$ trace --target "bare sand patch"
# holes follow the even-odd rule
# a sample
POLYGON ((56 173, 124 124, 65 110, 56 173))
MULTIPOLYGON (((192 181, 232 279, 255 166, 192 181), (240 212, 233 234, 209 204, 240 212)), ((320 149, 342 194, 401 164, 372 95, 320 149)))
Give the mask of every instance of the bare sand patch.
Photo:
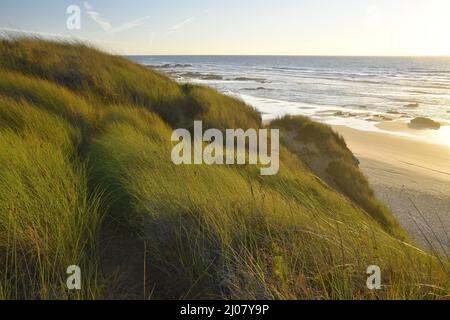
MULTIPOLYGON (((381 133, 359 131, 343 126, 332 126, 336 131, 343 135, 350 149, 361 162, 360 167, 369 180, 379 199, 385 203, 393 212, 411 237, 421 245, 429 249, 450 254, 450 147, 381 133)), ((404 125, 393 122, 388 124, 392 130, 405 130, 404 125)))

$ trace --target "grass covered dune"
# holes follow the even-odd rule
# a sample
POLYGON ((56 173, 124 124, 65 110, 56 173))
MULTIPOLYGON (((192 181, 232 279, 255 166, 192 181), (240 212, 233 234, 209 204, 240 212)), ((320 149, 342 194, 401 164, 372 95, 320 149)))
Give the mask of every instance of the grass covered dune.
POLYGON ((262 128, 259 114, 241 101, 223 95, 207 87, 179 84, 156 72, 122 58, 108 55, 81 44, 55 43, 32 39, 0 40, 0 202, 0 299, 105 299, 118 298, 141 299, 179 298, 268 299, 441 299, 450 297, 449 264, 442 258, 416 248, 407 237, 390 212, 377 201, 344 141, 329 128, 301 117, 280 119, 269 125, 281 129, 282 140, 279 175, 262 177, 257 166, 174 166, 170 160, 172 130, 179 127, 191 128, 194 120, 202 120, 205 128, 262 128), (77 264, 82 269, 82 289, 70 292, 66 286, 66 267, 77 264), (366 270, 369 265, 381 266, 382 290, 368 291, 366 270))

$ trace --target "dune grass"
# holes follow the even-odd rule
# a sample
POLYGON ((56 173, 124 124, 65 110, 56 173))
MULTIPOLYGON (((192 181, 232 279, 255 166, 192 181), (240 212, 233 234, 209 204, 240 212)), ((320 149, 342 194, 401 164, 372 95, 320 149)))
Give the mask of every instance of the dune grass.
POLYGON ((45 112, 23 102, 15 102, 8 98, 0 98, 0 189, 0 265, 1 269, 0 282, 0 297, 6 299, 26 298, 30 299, 81 298, 95 298, 100 294, 97 282, 96 247, 97 230, 101 218, 99 210, 99 197, 88 195, 86 172, 84 165, 77 158, 76 149, 80 139, 80 132, 60 117, 45 112), (67 266, 76 264, 85 270, 84 276, 85 286, 82 291, 71 293, 67 291, 65 281, 66 277, 65 273, 67 266))
MULTIPOLYGON (((172 130, 179 125, 189 125, 195 119, 204 121, 208 127, 227 128, 254 128, 262 125, 256 111, 242 102, 202 86, 180 85, 162 75, 119 57, 112 57, 80 44, 60 44, 28 39, 0 41, 0 189, 0 265, 0 298, 55 299, 137 298, 334 299, 441 299, 449 296, 449 264, 441 258, 420 250, 401 237, 402 229, 389 219, 385 225, 356 198, 342 190, 343 195, 317 177, 286 142, 281 149, 279 175, 261 177, 257 166, 175 166, 170 159, 172 130), (75 264, 81 266, 83 278, 82 291, 70 291, 65 287, 66 267, 75 264), (369 291, 366 286, 366 270, 369 265, 379 265, 382 271, 382 291, 369 291), (110 237, 112 225, 120 225, 122 242, 114 242, 110 237), (116 277, 131 271, 136 277, 116 277)), ((353 156, 344 147, 346 143, 313 121, 300 129, 308 141, 322 141, 320 155, 332 160, 353 161, 353 156)), ((336 182, 346 185, 361 172, 353 166, 349 169, 336 168, 339 172, 350 174, 350 178, 336 176, 336 182)), ((356 193, 367 187, 362 179, 356 193)), ((371 194, 360 195, 376 201, 371 194)), ((282 123, 273 123, 274 127, 283 127, 282 123)))
POLYGON ((340 158, 350 162, 354 162, 354 156, 348 148, 343 137, 336 133, 327 125, 316 122, 307 117, 301 116, 290 116, 288 115, 271 121, 271 126, 274 127, 286 130, 294 130, 296 135, 294 139, 301 141, 314 143, 321 152, 325 155, 336 158, 340 158))
MULTIPOLYGON (((188 85, 180 86, 162 74, 119 57, 108 55, 81 43, 59 43, 29 39, 22 39, 18 41, 0 40, 0 68, 12 72, 19 73, 49 81, 57 84, 83 96, 88 100, 112 105, 117 104, 133 105, 143 107, 156 113, 173 126, 190 124, 195 116, 202 116, 207 124, 221 128, 226 125, 231 128, 248 124, 254 127, 259 125, 260 121, 259 114, 252 108, 237 100, 218 94, 213 90, 205 87, 188 85)), ((45 95, 35 88, 31 90, 41 98, 45 95)), ((12 90, 6 87, 7 93, 12 90)))
POLYGON ((190 108, 192 111, 189 125, 192 125, 192 119, 202 119, 205 128, 215 128, 223 131, 228 128, 240 128, 245 129, 261 127, 261 117, 258 112, 254 108, 247 105, 242 101, 223 95, 218 95, 216 90, 203 86, 187 84, 183 86, 184 90, 188 96, 190 108))
POLYGON ((380 298, 433 298, 446 293, 447 273, 435 258, 385 233, 376 221, 336 193, 326 188, 286 151, 279 176, 259 179, 237 167, 175 166, 168 159, 171 144, 161 139, 171 131, 156 120, 147 124, 157 129, 150 133, 139 130, 139 126, 123 120, 114 120, 105 126, 105 131, 93 142, 91 159, 96 159, 93 165, 107 182, 105 188, 111 185, 116 199, 130 199, 129 208, 121 218, 147 243, 149 272, 147 287, 151 288, 152 298, 172 298, 303 299, 380 298), (378 293, 370 292, 365 286, 365 268, 373 263, 388 271, 383 276, 389 287, 378 293), (417 270, 413 272, 404 268, 413 262, 417 270), (436 287, 420 287, 428 283, 440 284, 436 287))
POLYGON ((285 145, 303 161, 310 166, 313 171, 328 183, 357 204, 383 226, 383 228, 393 235, 402 239, 406 239, 406 234, 402 229, 390 211, 380 202, 376 198, 366 178, 359 169, 359 162, 354 156, 348 148, 342 136, 333 131, 331 127, 327 125, 315 122, 306 117, 300 116, 287 116, 272 121, 270 125, 277 128, 281 129, 282 135, 285 145))
POLYGON ((154 108, 173 103, 182 96, 182 92, 178 85, 164 76, 156 72, 149 72, 145 67, 132 63, 127 60, 102 53, 82 43, 59 43, 44 41, 36 41, 32 39, 23 39, 19 41, 2 40, 0 47, 0 67, 7 70, 19 72, 56 83, 78 93, 94 96, 107 103, 130 103, 154 108), (92 70, 92 66, 96 66, 96 70, 92 70))

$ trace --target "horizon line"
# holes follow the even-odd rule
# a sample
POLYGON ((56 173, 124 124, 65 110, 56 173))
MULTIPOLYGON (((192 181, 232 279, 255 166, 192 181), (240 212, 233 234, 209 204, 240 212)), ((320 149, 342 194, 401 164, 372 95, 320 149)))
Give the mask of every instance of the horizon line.
POLYGON ((228 57, 232 56, 239 57, 337 57, 360 58, 450 58, 450 55, 361 55, 331 54, 115 54, 121 56, 133 56, 137 57, 142 56, 152 56, 156 57, 161 56, 183 57, 187 56, 200 57, 209 57, 213 56, 220 57, 228 57))
POLYGON ((379 55, 373 54, 282 54, 278 53, 274 54, 265 54, 261 53, 251 54, 244 54, 234 53, 230 54, 224 53, 201 54, 197 53, 192 54, 186 53, 160 53, 142 54, 126 53, 113 52, 116 51, 123 51, 121 50, 109 50, 105 48, 100 48, 99 43, 110 43, 114 41, 96 40, 75 36, 50 33, 37 31, 23 30, 16 29, 0 26, 0 40, 8 39, 6 40, 16 39, 16 36, 12 36, 11 33, 18 33, 17 38, 27 38, 55 42, 66 42, 77 41, 83 44, 92 46, 97 49, 103 52, 108 52, 113 55, 118 56, 153 56, 180 57, 184 56, 199 57, 233 57, 231 56, 240 57, 332 57, 337 58, 341 57, 354 58, 450 58, 450 54, 383 54, 379 55))

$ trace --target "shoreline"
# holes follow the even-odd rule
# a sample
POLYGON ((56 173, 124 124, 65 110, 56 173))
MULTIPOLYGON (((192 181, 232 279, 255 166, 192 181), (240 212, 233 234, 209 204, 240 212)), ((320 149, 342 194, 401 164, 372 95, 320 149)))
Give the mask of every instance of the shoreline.
POLYGON ((368 179, 376 195, 393 213, 414 241, 426 249, 442 253, 450 253, 450 147, 383 133, 362 131, 339 125, 333 125, 333 129, 343 136, 349 148, 360 161, 360 168, 368 179))

